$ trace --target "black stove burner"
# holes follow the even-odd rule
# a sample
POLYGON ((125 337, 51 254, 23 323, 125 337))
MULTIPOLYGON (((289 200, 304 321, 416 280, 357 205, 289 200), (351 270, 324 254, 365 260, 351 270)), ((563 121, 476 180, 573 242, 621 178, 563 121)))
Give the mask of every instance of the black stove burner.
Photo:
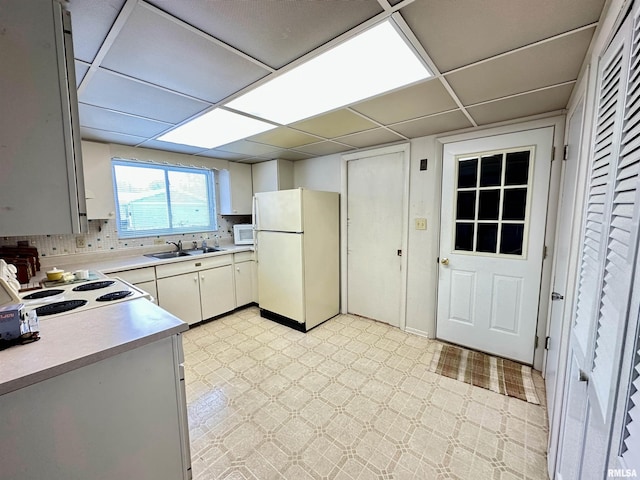
POLYGON ((74 291, 87 291, 100 289, 108 287, 116 283, 112 279, 107 281, 101 281, 82 284, 72 289, 74 291))
POLYGON ((38 316, 43 316, 56 314, 64 312, 69 311, 82 306, 88 302, 85 300, 68 300, 44 305, 35 309, 38 316))
POLYGON ((46 298, 52 296, 60 294, 65 291, 61 289, 49 289, 47 290, 42 290, 26 295, 21 299, 26 300, 30 300, 46 298))
POLYGON ((124 291, 117 291, 108 293, 96 298, 96 301, 103 302, 117 300, 124 298, 133 294, 133 292, 131 291, 126 290, 124 291))

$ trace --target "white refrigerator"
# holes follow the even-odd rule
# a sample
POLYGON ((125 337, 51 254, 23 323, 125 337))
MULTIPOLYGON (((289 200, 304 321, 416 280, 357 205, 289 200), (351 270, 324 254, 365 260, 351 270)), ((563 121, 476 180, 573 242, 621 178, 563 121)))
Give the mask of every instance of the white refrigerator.
POLYGON ((303 331, 307 331, 339 313, 339 193, 294 189, 255 193, 254 220, 256 235, 255 249, 257 254, 259 305, 262 316, 303 331))

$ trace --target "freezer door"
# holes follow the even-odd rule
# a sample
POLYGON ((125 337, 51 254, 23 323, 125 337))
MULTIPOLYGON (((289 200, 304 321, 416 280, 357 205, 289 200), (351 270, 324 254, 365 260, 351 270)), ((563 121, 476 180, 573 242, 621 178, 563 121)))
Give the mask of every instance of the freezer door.
POLYGON ((262 231, 258 231, 258 280, 259 304, 260 308, 279 314, 301 323, 305 322, 304 298, 303 234, 262 231))
POLYGON ((262 192, 256 193, 255 197, 256 201, 255 205, 256 227, 257 230, 262 230, 286 232, 303 232, 301 189, 294 189, 269 192, 262 192))

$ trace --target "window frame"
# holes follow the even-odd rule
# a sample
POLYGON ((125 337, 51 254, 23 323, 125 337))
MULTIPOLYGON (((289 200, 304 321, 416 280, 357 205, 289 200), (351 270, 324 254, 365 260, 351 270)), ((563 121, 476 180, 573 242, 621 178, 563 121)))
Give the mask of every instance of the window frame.
POLYGON ((112 176, 116 216, 116 228, 119 239, 126 239, 192 233, 210 232, 218 230, 215 179, 215 171, 208 168, 165 163, 146 162, 115 157, 111 161, 112 176), (121 210, 116 173, 116 166, 143 168, 164 172, 164 190, 167 200, 169 228, 164 228, 126 231, 121 228, 122 223, 121 210), (169 176, 170 172, 178 172, 205 175, 207 190, 208 216, 209 224, 205 226, 175 227, 171 226, 172 218, 172 209, 169 176))

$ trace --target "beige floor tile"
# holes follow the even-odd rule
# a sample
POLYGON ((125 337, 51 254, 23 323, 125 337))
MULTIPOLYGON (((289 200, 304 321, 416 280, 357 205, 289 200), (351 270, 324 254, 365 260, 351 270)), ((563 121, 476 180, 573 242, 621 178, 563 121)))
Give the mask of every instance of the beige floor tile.
MULTIPOLYGON (((547 416, 544 406, 536 406, 428 372, 436 342, 362 317, 340 315, 305 334, 261 318, 257 308, 251 307, 191 329, 183 335, 193 474, 195 480, 222 479, 306 479, 325 480, 413 479, 486 479, 517 478, 546 479, 547 416)), ((540 397, 544 397, 544 382, 539 375, 533 378, 540 397)))

